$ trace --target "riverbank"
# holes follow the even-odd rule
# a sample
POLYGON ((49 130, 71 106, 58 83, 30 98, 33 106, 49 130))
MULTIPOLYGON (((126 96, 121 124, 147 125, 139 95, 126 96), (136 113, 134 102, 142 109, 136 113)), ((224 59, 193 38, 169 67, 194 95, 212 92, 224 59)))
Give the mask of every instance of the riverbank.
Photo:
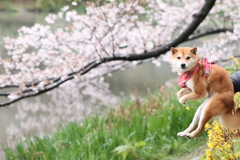
POLYGON ((31 0, 24 0, 26 1, 18 0, 12 1, 6 0, 2 0, 4 1, 0 1, 0 12, 18 12, 31 11, 35 11, 36 9, 36 2, 31 0))
POLYGON ((0 1, 0 12, 55 12, 59 11, 62 7, 68 5, 72 8, 81 13, 85 10, 85 1, 82 1, 78 3, 73 3, 75 5, 72 5, 71 1, 61 0, 4 0, 0 1))
MULTIPOLYGON (((153 94, 148 98, 144 100, 137 99, 134 101, 125 102, 117 107, 118 108, 110 111, 105 115, 99 116, 95 115, 87 118, 80 122, 62 123, 58 131, 52 135, 36 136, 33 138, 27 138, 23 141, 18 143, 15 147, 15 149, 5 146, 4 150, 8 159, 30 159, 34 158, 45 159, 126 159, 175 159, 180 156, 191 154, 199 147, 207 142, 202 139, 207 139, 206 133, 202 133, 198 138, 190 139, 183 137, 178 137, 175 135, 189 124, 196 109, 192 108, 189 110, 179 104, 175 96, 176 89, 166 90, 166 88, 162 88, 159 92, 153 94)), ((198 106, 200 102, 190 102, 188 106, 198 106)), ((189 157, 191 160, 193 157, 189 157)), ((196 157, 195 153, 193 156, 196 157)))

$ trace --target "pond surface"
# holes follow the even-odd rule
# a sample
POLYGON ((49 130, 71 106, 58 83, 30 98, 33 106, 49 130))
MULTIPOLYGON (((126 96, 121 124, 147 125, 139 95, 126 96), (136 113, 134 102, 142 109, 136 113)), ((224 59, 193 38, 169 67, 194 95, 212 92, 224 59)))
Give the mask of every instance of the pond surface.
MULTIPOLYGON (((74 82, 69 82, 50 92, 37 97, 29 98, 16 103, 7 108, 0 108, 0 115, 1 119, 0 124, 0 143, 3 144, 7 143, 11 145, 14 145, 15 140, 29 135, 54 132, 61 122, 80 120, 84 118, 84 116, 90 115, 96 113, 100 113, 106 109, 116 106, 122 99, 131 98, 134 92, 137 91, 142 96, 147 96, 149 93, 159 89, 161 85, 162 85, 169 80, 176 77, 176 73, 172 73, 169 64, 165 62, 162 62, 160 68, 150 62, 139 65, 134 68, 127 69, 124 71, 117 71, 111 74, 113 76, 106 76, 104 81, 92 81, 87 88, 80 90, 81 84, 74 82), (91 90, 95 90, 93 94, 91 90)), ((0 13, 0 36, 3 37, 9 36, 10 37, 16 37, 18 28, 24 25, 29 27, 37 23, 44 23, 44 18, 47 14, 40 14, 34 13, 22 12, 16 14, 4 13, 0 13)), ((2 38, 0 41, 2 44, 2 38)))

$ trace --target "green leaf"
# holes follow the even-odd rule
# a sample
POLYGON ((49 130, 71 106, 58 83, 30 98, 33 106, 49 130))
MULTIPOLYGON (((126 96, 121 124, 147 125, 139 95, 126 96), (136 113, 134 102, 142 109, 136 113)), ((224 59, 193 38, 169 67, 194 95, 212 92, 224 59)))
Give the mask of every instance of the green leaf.
POLYGON ((137 141, 136 147, 139 147, 147 145, 146 144, 146 142, 144 141, 139 141, 138 143, 137 141))
POLYGON ((123 160, 125 160, 129 153, 131 151, 129 150, 126 151, 122 153, 123 160))
POLYGON ((131 146, 127 145, 124 145, 120 146, 116 147, 113 151, 118 153, 116 154, 121 154, 123 159, 124 160, 125 160, 132 148, 131 146))
POLYGON ((116 147, 113 151, 118 153, 116 154, 122 154, 122 153, 130 150, 131 148, 127 145, 124 145, 120 146, 116 147))
POLYGON ((132 144, 126 139, 123 139, 124 143, 130 147, 134 148, 133 147, 132 144))

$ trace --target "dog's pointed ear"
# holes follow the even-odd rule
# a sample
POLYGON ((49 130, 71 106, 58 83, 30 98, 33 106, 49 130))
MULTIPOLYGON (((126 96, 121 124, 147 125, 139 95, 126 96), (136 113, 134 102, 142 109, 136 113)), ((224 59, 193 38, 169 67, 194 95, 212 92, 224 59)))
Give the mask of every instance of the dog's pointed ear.
POLYGON ((172 55, 176 53, 177 51, 177 49, 173 47, 170 48, 172 49, 170 49, 172 53, 172 55))
POLYGON ((193 54, 197 54, 197 47, 195 47, 191 49, 191 51, 193 54))

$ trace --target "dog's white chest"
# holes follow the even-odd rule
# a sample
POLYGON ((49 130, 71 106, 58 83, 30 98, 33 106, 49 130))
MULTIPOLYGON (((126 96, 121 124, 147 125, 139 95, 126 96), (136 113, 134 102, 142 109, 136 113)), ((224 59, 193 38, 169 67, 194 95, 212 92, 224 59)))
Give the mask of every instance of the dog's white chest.
POLYGON ((190 79, 185 83, 187 87, 188 88, 190 88, 193 92, 194 90, 194 83, 192 79, 193 78, 190 79))

